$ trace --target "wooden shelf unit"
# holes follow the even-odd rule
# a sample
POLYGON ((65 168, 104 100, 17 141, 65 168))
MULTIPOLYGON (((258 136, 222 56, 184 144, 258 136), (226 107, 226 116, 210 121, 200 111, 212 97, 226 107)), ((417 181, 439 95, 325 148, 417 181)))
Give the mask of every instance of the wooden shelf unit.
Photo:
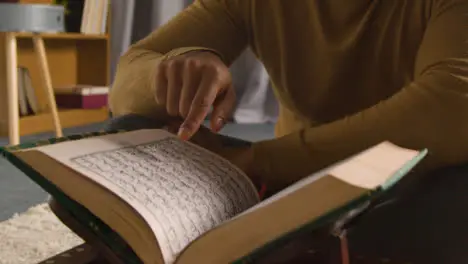
MULTIPOLYGON (((59 118, 60 118, 62 127, 74 127, 88 124, 101 122, 107 119, 109 114, 106 108, 101 109, 65 109, 59 110, 59 118)), ((20 136, 39 133, 46 131, 53 131, 53 121, 50 114, 46 113, 44 114, 40 114, 22 117, 20 120, 20 136)))
MULTIPOLYGON (((108 39, 109 36, 107 34, 95 35, 91 34, 71 33, 42 33, 41 35, 43 39, 62 39, 83 40, 104 40, 108 39)), ((14 34, 19 38, 32 38, 33 34, 28 32, 19 32, 14 34)))
MULTIPOLYGON (((110 55, 109 35, 89 35, 74 33, 41 34, 45 42, 45 47, 50 70, 53 87, 57 87, 78 84, 89 84, 99 86, 109 85, 110 73, 109 65, 110 55)), ((47 100, 40 73, 36 54, 34 50, 31 33, 15 33, 17 37, 18 66, 26 67, 29 71, 32 81, 32 85, 35 91, 39 108, 39 113, 33 116, 20 117, 20 135, 50 131, 54 131, 52 116, 48 114, 47 100)), ((60 120, 63 128, 105 121, 108 117, 107 109, 88 110, 84 109, 63 110, 59 109, 60 120)), ((0 33, 0 136, 7 136, 8 132, 7 112, 6 71, 5 51, 6 33, 0 33)))

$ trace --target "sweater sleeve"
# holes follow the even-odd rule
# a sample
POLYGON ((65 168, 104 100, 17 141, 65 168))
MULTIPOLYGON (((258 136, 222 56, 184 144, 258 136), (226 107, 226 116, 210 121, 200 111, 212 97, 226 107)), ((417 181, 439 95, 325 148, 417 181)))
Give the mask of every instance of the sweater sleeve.
POLYGON ((457 164, 468 161, 468 57, 467 50, 468 4, 464 1, 435 1, 415 62, 414 80, 391 97, 371 107, 351 116, 317 127, 304 129, 280 138, 256 143, 253 147, 255 166, 264 177, 264 181, 272 188, 280 188, 312 173, 382 141, 387 140, 404 147, 417 149, 428 148, 430 154, 421 167, 433 168, 457 164))
POLYGON ((192 4, 173 18, 168 23, 157 29, 148 36, 131 46, 119 61, 115 78, 110 95, 110 108, 115 116, 133 113, 157 119, 164 119, 168 117, 164 108, 157 105, 153 95, 155 83, 155 70, 158 63, 162 60, 191 51, 202 50, 216 52, 228 66, 240 53, 247 46, 247 39, 243 17, 245 10, 242 5, 247 1, 233 0, 197 0, 192 4))

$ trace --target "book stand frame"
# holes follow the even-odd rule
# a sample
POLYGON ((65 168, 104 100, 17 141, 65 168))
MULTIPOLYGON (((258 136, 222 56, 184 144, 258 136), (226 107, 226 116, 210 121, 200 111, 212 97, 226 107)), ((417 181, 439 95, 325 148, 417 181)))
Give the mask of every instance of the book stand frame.
MULTIPOLYGON (((49 205, 52 211, 59 219, 63 223, 82 238, 86 242, 50 258, 39 262, 39 264, 104 264, 108 263, 117 264, 124 264, 110 249, 77 221, 53 199, 51 199, 49 205)), ((335 228, 327 239, 318 232, 318 239, 314 238, 308 240, 317 240, 313 243, 322 246, 317 246, 318 250, 309 249, 303 248, 300 252, 306 251, 297 258, 293 256, 293 260, 285 262, 281 262, 281 258, 269 258, 267 261, 251 262, 257 264, 270 264, 301 263, 334 264, 403 264, 416 264, 408 262, 395 262, 384 258, 376 259, 366 258, 362 256, 349 255, 347 239, 347 230, 343 228, 340 232, 335 228)))

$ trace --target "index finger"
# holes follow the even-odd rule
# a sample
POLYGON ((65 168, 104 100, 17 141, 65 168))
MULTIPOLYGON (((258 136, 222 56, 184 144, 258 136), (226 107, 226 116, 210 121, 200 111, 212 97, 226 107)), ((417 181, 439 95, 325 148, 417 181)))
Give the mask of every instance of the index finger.
POLYGON ((216 98, 218 93, 221 89, 221 84, 216 77, 208 74, 204 74, 202 78, 199 88, 193 100, 188 114, 181 126, 179 130, 178 134, 181 138, 185 140, 190 138, 193 134, 197 132, 200 126, 205 119, 209 112, 210 108, 213 104, 216 98))

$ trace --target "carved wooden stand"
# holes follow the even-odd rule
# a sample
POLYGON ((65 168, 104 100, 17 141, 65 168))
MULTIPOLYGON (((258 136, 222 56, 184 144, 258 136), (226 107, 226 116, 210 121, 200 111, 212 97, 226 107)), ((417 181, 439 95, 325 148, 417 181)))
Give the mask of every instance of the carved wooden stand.
MULTIPOLYGON (((343 261, 340 252, 339 241, 335 238, 331 240, 324 237, 324 232, 320 232, 315 233, 312 240, 306 235, 288 244, 276 252, 259 261, 253 262, 256 264, 285 264, 289 263, 298 264, 302 263, 323 264, 388 264, 417 264, 408 262, 399 262, 386 259, 377 259, 367 258, 363 256, 350 256, 349 262, 343 261)), ((39 263, 42 264, 94 264, 100 263, 104 264, 108 263, 123 264, 123 262, 114 255, 113 252, 97 239, 64 210, 52 199, 50 203, 51 209, 62 222, 81 237, 86 243, 59 254, 39 263)))

